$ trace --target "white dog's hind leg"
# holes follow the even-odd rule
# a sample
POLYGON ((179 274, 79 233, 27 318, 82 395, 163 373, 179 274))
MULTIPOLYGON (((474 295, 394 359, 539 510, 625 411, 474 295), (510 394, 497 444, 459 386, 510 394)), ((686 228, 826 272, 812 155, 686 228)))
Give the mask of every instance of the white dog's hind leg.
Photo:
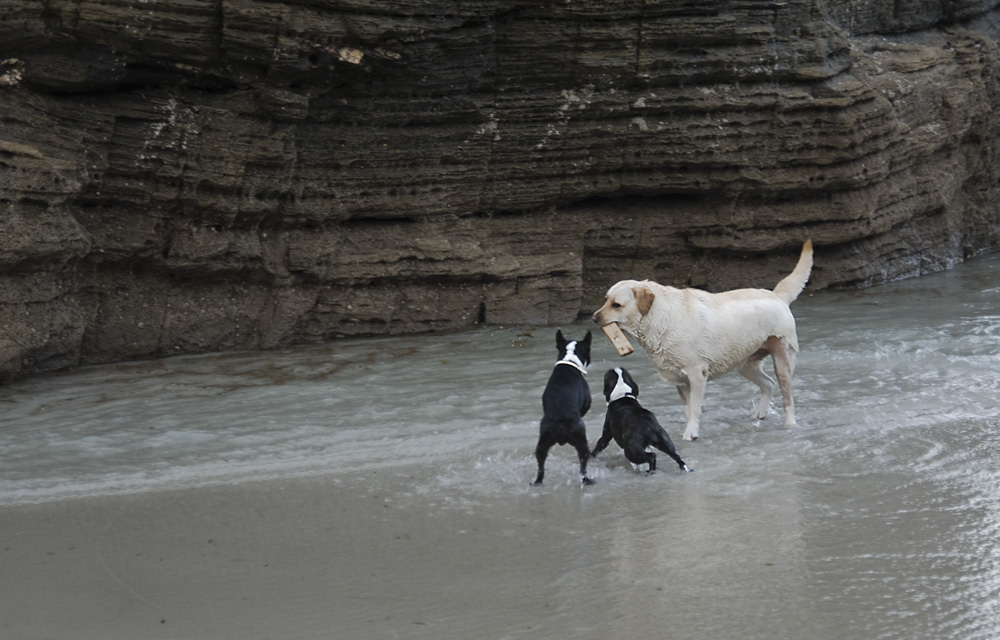
MULTIPOLYGON (((761 396, 751 413, 751 418, 758 420, 764 419, 768 413, 773 392, 774 386, 774 382, 763 370, 763 360, 752 356, 737 370, 741 375, 757 385, 761 392, 761 396)), ((765 356, 766 352, 762 350, 765 356)))
POLYGON ((682 385, 677 385, 676 388, 681 399, 684 412, 685 423, 689 420, 690 414, 689 391, 689 387, 682 385))
POLYGON ((702 403, 707 382, 707 370, 703 368, 681 370, 687 376, 689 383, 686 417, 686 427, 682 438, 687 441, 692 441, 698 439, 702 403))
POLYGON ((785 427, 796 427, 795 409, 791 391, 791 383, 795 365, 795 353, 784 338, 770 337, 763 346, 771 353, 779 386, 783 396, 785 416, 785 427))

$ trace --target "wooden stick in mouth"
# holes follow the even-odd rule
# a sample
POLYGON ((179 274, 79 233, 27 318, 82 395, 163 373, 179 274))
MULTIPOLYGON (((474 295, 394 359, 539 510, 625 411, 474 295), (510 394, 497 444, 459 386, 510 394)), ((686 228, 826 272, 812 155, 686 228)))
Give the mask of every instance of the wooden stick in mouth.
POLYGON ((620 356, 626 356, 633 353, 633 349, 627 338, 621 330, 617 323, 610 323, 601 328, 610 340, 620 356))

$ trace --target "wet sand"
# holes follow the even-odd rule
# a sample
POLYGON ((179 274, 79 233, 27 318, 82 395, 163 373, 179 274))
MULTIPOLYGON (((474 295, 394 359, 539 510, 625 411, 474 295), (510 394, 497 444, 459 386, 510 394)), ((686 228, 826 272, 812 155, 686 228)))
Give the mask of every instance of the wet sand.
MULTIPOLYGON (((4 579, 0 583, 0 634, 5 638, 125 639, 130 638, 471 638, 558 637, 603 638, 625 633, 661 634, 673 627, 720 637, 802 637, 804 559, 797 543, 802 530, 778 504, 759 509, 778 496, 720 496, 702 504, 693 477, 671 471, 633 481, 629 495, 610 484, 585 491, 563 481, 543 489, 516 490, 494 500, 476 496, 446 498, 414 490, 427 471, 416 468, 349 478, 335 476, 270 481, 6 507, 1 524, 4 579), (735 518, 743 523, 740 536, 721 521, 735 518)), ((571 470, 557 464, 551 473, 572 477, 571 470)), ((817 624, 815 613, 808 614, 807 624, 817 624)))
MULTIPOLYGON (((691 475, 668 469, 648 477, 626 465, 617 451, 592 463, 599 485, 583 489, 576 485, 572 456, 555 456, 547 487, 530 488, 530 446, 513 464, 524 476, 460 485, 466 473, 418 466, 7 506, 0 511, 3 578, 0 582, 0 636, 6 639, 65 638, 72 640, 330 638, 604 638, 635 634, 657 637, 766 638, 991 638, 1000 626, 996 608, 1000 574, 994 543, 984 546, 978 532, 995 534, 1000 524, 990 484, 997 474, 952 445, 1000 428, 996 422, 925 429, 914 443, 879 455, 883 464, 871 466, 841 439, 832 444, 814 431, 791 435, 778 428, 742 437, 751 446, 737 459, 731 442, 721 454, 695 453, 686 442, 682 453, 702 466, 691 475), (891 461, 919 459, 913 474, 891 461), (957 464, 965 466, 948 481, 940 472, 957 464)), ((484 473, 470 464, 468 475, 484 473)))

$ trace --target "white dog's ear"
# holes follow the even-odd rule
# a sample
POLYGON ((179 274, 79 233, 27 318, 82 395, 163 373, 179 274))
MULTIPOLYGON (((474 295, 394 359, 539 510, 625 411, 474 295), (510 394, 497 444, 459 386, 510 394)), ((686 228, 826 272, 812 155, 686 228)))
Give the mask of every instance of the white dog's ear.
POLYGON ((632 291, 635 297, 638 309, 641 315, 645 316, 650 310, 656 295, 652 291, 645 287, 635 287, 632 291))

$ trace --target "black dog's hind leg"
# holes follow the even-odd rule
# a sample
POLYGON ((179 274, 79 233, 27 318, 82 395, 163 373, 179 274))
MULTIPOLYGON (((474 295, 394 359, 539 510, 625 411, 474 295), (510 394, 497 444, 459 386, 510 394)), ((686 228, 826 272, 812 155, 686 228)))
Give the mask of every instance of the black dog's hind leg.
POLYGON ((583 485, 591 485, 595 482, 587 477, 587 463, 590 456, 590 452, 588 446, 584 429, 582 427, 579 431, 574 433, 572 437, 568 440, 568 444, 572 445, 577 451, 580 462, 580 473, 583 485))
POLYGON ((550 448, 555 444, 555 440, 546 434, 542 434, 539 439, 535 452, 535 456, 538 464, 537 476, 535 480, 532 484, 536 486, 542 484, 544 476, 544 465, 550 448))
POLYGON ((677 452, 675 447, 668 437, 661 434, 659 434, 658 442, 652 444, 654 446, 669 456, 678 464, 679 468, 682 472, 688 472, 693 471, 681 458, 677 452))

